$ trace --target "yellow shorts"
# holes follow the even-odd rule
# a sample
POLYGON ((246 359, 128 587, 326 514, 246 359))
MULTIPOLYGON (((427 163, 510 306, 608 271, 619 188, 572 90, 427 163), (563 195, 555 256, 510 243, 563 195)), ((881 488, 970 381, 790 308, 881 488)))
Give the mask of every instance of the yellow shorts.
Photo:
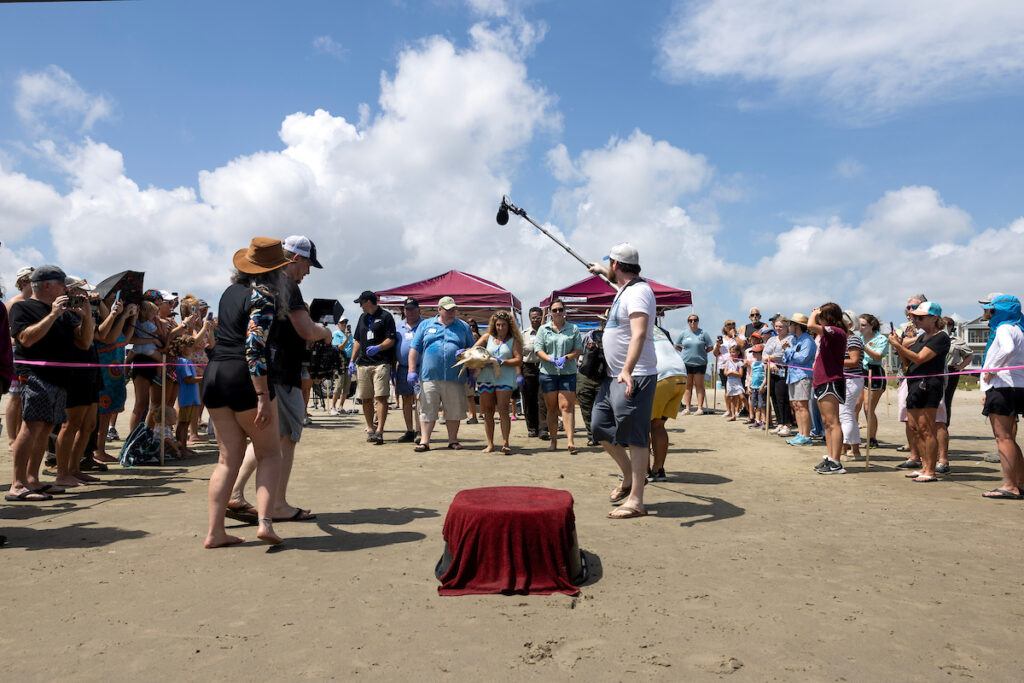
POLYGON ((661 419, 672 419, 676 418, 680 409, 685 389, 686 380, 685 376, 672 376, 657 382, 651 416, 652 420, 661 419))

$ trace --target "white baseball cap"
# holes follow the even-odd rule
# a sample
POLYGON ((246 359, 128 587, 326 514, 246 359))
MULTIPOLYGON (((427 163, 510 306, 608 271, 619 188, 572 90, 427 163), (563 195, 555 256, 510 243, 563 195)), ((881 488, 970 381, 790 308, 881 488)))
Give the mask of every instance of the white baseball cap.
POLYGON ((978 303, 986 307, 990 305, 993 299, 999 296, 1002 296, 1003 294, 999 292, 992 292, 987 295, 982 299, 978 300, 978 303))
POLYGON ((308 259, 313 267, 322 269, 322 266, 316 257, 316 249, 315 245, 311 240, 304 236, 298 235, 293 235, 285 238, 282 243, 282 248, 286 251, 308 259))
POLYGON ((635 265, 639 265, 639 257, 637 249, 628 243, 622 243, 616 245, 611 248, 608 255, 604 260, 614 260, 620 263, 635 265))

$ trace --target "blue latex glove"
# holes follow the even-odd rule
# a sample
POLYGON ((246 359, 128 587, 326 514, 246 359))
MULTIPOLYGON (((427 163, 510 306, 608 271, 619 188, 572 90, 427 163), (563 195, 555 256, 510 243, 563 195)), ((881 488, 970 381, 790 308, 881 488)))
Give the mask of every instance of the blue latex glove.
POLYGON ((464 353, 467 349, 468 348, 461 348, 457 350, 455 355, 458 356, 464 353))
POLYGON ((567 359, 563 356, 554 358, 553 364, 559 369, 563 369, 567 359))
POLYGON ((355 361, 353 361, 349 363, 348 367, 348 371, 350 375, 355 375, 356 373, 356 366, 354 362, 355 361))
POLYGON ((411 385, 416 385, 419 381, 419 376, 417 372, 410 370, 407 374, 407 382, 411 385))
POLYGON ((525 379, 523 375, 517 375, 516 379, 516 383, 518 387, 522 388, 524 384, 525 379))
POLYGON ((366 354, 371 358, 376 356, 381 350, 380 345, 371 345, 366 350, 366 354))

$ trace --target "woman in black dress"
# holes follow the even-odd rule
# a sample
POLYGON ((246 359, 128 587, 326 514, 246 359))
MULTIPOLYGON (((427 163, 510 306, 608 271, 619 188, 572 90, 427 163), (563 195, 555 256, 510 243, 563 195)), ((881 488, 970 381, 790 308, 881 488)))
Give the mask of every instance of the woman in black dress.
POLYGON ((219 449, 219 461, 210 478, 208 498, 209 530, 203 546, 213 548, 241 543, 244 539, 227 534, 224 527, 225 512, 229 497, 243 459, 248 439, 252 441, 258 463, 256 476, 258 525, 257 538, 271 544, 280 543, 282 539, 274 533, 271 516, 272 494, 278 483, 280 464, 280 449, 277 407, 271 386, 268 382, 269 349, 266 344, 272 323, 287 312, 287 307, 277 307, 277 300, 282 288, 283 267, 289 263, 279 240, 256 236, 247 248, 237 251, 233 259, 235 272, 219 303, 219 325, 216 332, 216 342, 203 380, 203 400, 213 421, 219 449))

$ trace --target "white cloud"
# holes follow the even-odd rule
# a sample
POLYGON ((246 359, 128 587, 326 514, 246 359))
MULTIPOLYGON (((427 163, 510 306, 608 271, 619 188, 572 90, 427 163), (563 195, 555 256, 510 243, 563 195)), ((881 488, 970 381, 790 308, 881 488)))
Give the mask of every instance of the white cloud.
POLYGON ((845 179, 853 179, 863 175, 865 168, 863 164, 857 160, 852 158, 846 158, 841 160, 836 164, 835 173, 839 176, 845 179))
POLYGON ((805 311, 830 299, 859 312, 871 312, 884 318, 898 317, 900 304, 910 293, 923 292, 940 303, 948 314, 956 313, 963 318, 977 317, 977 298, 989 291, 1017 292, 1020 288, 1019 265, 1024 257, 1024 217, 1008 226, 976 232, 971 229, 971 218, 961 209, 946 205, 934 188, 915 186, 889 192, 867 208, 865 218, 858 226, 848 225, 836 218, 822 225, 798 225, 776 236, 774 253, 761 259, 754 270, 759 285, 744 292, 741 303, 787 313, 805 311))
MULTIPOLYGON (((43 141, 36 146, 64 174, 71 189, 61 198, 58 212, 32 211, 18 224, 49 223, 55 257, 66 269, 94 278, 128 267, 144 269, 152 286, 181 290, 192 288, 213 297, 226 282, 231 253, 254 235, 308 234, 317 242, 322 261, 329 267, 308 280, 309 294, 341 295, 372 287, 389 287, 457 267, 500 281, 526 297, 538 295, 534 262, 519 257, 534 250, 536 237, 525 231, 499 231, 493 222, 496 203, 511 185, 511 174, 538 133, 558 130, 560 122, 552 97, 528 79, 525 64, 509 51, 489 48, 486 38, 462 50, 438 36, 401 51, 394 72, 382 75, 377 112, 365 111, 358 126, 322 110, 288 115, 280 127, 283 149, 240 156, 219 167, 199 173, 197 189, 140 187, 126 172, 121 152, 88 137, 75 146, 43 141)), ((11 199, 6 186, 0 185, 0 206, 11 199)), ((476 36, 485 38, 486 28, 477 28, 476 36)))
POLYGON ((61 195, 49 185, 29 178, 23 174, 6 171, 0 163, 0 236, 5 241, 14 241, 20 239, 35 228, 46 226, 58 213, 62 207, 61 195))
POLYGON ((981 0, 937 5, 927 0, 852 0, 848 2, 806 2, 802 0, 706 0, 696 3, 679 3, 660 40, 662 68, 670 78, 687 81, 726 78, 774 84, 781 95, 820 100, 844 115, 858 119, 883 116, 926 100, 959 98, 994 89, 1005 90, 1019 85, 1024 68, 1024 4, 1014 0, 981 0))
POLYGON ((113 104, 106 96, 89 94, 65 71, 53 64, 40 71, 25 73, 17 77, 14 103, 15 111, 22 122, 33 134, 70 126, 80 132, 89 131, 95 123, 112 115, 113 104))
MULTIPOLYGON (((697 219, 685 206, 684 199, 705 198, 714 171, 702 155, 691 153, 635 130, 627 139, 613 138, 602 148, 584 151, 573 161, 566 150, 558 146, 549 152, 549 162, 564 186, 555 196, 556 213, 566 217, 571 242, 577 250, 595 260, 616 243, 628 241, 638 248, 644 275, 671 285, 692 289, 705 311, 715 305, 710 300, 730 270, 716 253, 715 235, 718 225, 697 219)), ((559 271, 567 271, 563 279, 570 281, 577 275, 571 271, 571 262, 564 257, 559 271)), ((580 279, 586 274, 579 270, 580 279)))
POLYGON ((336 41, 329 35, 323 35, 313 38, 312 45, 315 51, 321 54, 325 54, 336 58, 341 59, 345 57, 347 50, 344 46, 336 41))

